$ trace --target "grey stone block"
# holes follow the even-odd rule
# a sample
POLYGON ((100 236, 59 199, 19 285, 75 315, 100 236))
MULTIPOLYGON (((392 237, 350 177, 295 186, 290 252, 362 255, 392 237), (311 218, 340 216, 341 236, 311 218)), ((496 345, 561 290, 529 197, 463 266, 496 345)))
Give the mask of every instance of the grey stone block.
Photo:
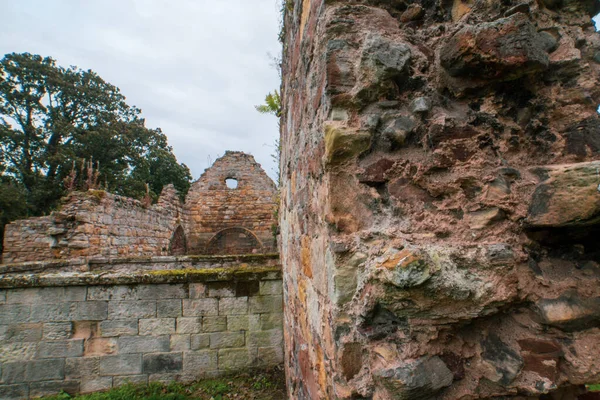
POLYGON ((277 313, 283 311, 282 295, 273 295, 271 296, 258 296, 249 298, 249 313, 277 313))
POLYGON ((63 340, 70 339, 72 335, 73 331, 73 326, 71 322, 59 322, 55 323, 44 323, 42 328, 43 332, 43 338, 46 340, 63 340))
POLYGON ((273 313, 271 314, 261 314, 260 319, 260 329, 263 330, 279 329, 283 329, 283 314, 279 313, 273 313))
POLYGON ((58 394, 62 392, 68 393, 70 395, 74 395, 78 393, 80 389, 80 382, 77 380, 59 380, 61 381, 56 381, 34 382, 30 384, 30 396, 33 397, 49 396, 58 394))
POLYGON ((113 379, 113 387, 116 387, 121 386, 127 384, 135 384, 133 385, 142 384, 147 384, 148 382, 148 375, 129 375, 127 376, 114 376, 113 379))
POLYGON ((30 321, 30 305, 22 304, 4 304, 0 306, 0 321, 10 321, 10 323, 21 323, 30 321))
POLYGON ((88 301, 84 302, 80 302, 73 316, 73 320, 93 320, 98 321, 106 319, 108 314, 108 303, 105 301, 88 301))
POLYGON ((153 285, 139 285, 138 290, 138 299, 147 300, 179 299, 187 298, 189 293, 185 289, 183 284, 155 284, 153 285))
POLYGON ((214 316, 218 315, 218 300, 214 298, 205 298, 207 299, 185 300, 182 301, 183 311, 183 315, 187 317, 190 316, 214 316))
POLYGON ((134 319, 129 319, 125 320, 112 320, 102 321, 99 326, 100 326, 100 335, 104 337, 127 336, 134 335, 138 335, 138 321, 134 319))
POLYGON ((180 352, 190 350, 190 334, 184 334, 182 335, 170 335, 170 352, 180 352))
POLYGON ((5 342, 36 342, 42 339, 42 324, 38 323, 39 324, 24 324, 4 325, 0 325, 0 341, 5 342))
POLYGON ((260 331, 252 332, 248 332, 247 337, 247 346, 251 348, 254 347, 273 347, 282 346, 283 342, 283 333, 281 329, 274 329, 272 330, 260 331))
POLYGON ((117 302, 111 301, 108 304, 108 318, 111 319, 144 318, 152 318, 156 316, 156 301, 121 301, 117 302))
POLYGON ((173 373, 181 371, 183 367, 183 358, 182 353, 163 353, 161 354, 144 354, 143 359, 143 369, 144 373, 150 374, 173 373))
POLYGON ((0 341, 0 362, 24 361, 34 359, 37 352, 38 343, 34 342, 23 342, 1 343, 0 341))
POLYGON ((119 353, 123 354, 130 353, 140 353, 163 352, 168 352, 170 345, 170 341, 168 336, 134 336, 130 337, 120 337, 118 340, 119 353))
POLYGON ((232 371, 243 368, 251 367, 254 363, 256 356, 256 352, 245 348, 240 349, 222 349, 218 350, 218 370, 232 371))
POLYGON ((33 322, 66 322, 72 320, 72 315, 75 311, 77 307, 77 303, 58 303, 54 304, 33 304, 31 307, 31 313, 30 320, 33 322))
POLYGON ((232 315, 242 315, 247 314, 248 310, 248 297, 227 297, 219 299, 219 315, 223 315, 227 316, 232 315))
POLYGON ((220 332, 210 334, 210 348, 216 349, 225 348, 237 348, 245 346, 245 337, 244 332, 220 332))
POLYGON ((196 317, 191 317, 187 318, 185 317, 181 317, 176 319, 176 332, 179 334, 186 334, 199 333, 202 328, 202 318, 196 317))
POLYGON ((83 355, 83 349, 84 339, 71 339, 73 340, 57 341, 44 341, 39 343, 36 358, 50 358, 73 357, 79 357, 83 355))
POLYGON ((249 315, 227 315, 227 330, 232 331, 249 330, 249 315))
POLYGON ((202 332, 218 332, 225 331, 227 327, 227 317, 223 316, 217 317, 204 317, 202 321, 202 332))
POLYGON ((190 283, 189 286, 189 298, 193 299, 197 299, 206 297, 208 291, 206 285, 203 283, 190 283))
POLYGON ((185 352, 183 356, 183 368, 184 372, 187 372, 200 374, 204 371, 217 369, 218 363, 217 359, 218 355, 217 350, 203 350, 199 351, 195 351, 185 352))
POLYGON ((18 362, 7 363, 3 365, 2 374, 2 381, 9 384, 17 383, 42 381, 47 380, 60 380, 64 379, 65 373, 65 359, 49 359, 47 360, 42 360, 18 362))
POLYGON ((2 304, 6 303, 6 290, 1 290, 0 288, 0 304, 2 304))
POLYGON ((282 282, 281 280, 276 280, 272 281, 261 281, 260 283, 260 287, 259 291, 260 295, 280 295, 283 293, 282 282))
POLYGON ((161 300, 157 301, 157 317, 161 318, 170 317, 178 317, 182 316, 182 301, 178 299, 171 300, 161 300))
POLYGON ((158 382, 167 385, 179 379, 180 375, 179 373, 161 373, 157 374, 150 374, 148 380, 149 378, 149 382, 158 382))
POLYGON ((29 385, 25 384, 19 384, 15 385, 0 385, 0 399, 5 400, 20 400, 29 398, 29 385))
POLYGON ((67 358, 65 361, 65 376, 68 378, 78 378, 84 376, 91 376, 99 374, 99 357, 79 357, 75 358, 67 358))
POLYGON ((156 336, 161 335, 165 335, 175 333, 175 318, 155 318, 151 319, 139 319, 139 335, 152 335, 156 336))
POLYGON ((99 370, 101 375, 132 375, 141 374, 142 370, 142 354, 123 354, 120 355, 101 357, 99 361, 99 370))
POLYGON ((90 377, 86 376, 82 378, 80 387, 81 393, 89 393, 97 391, 106 390, 112 388, 112 377, 108 376, 92 376, 90 377))
POLYGON ((194 334, 196 335, 191 335, 190 342, 191 351, 192 350, 198 350, 206 348, 209 348, 210 344, 210 334, 194 334))
POLYGON ((258 361, 264 366, 273 366, 283 364, 284 358, 283 346, 278 346, 276 347, 268 347, 258 348, 257 357, 258 361))
POLYGON ((248 315, 249 323, 249 330, 252 331, 260 331, 261 329, 260 314, 250 314, 248 315))
POLYGON ((8 290, 7 297, 7 303, 12 304, 42 304, 85 301, 87 290, 85 286, 74 286, 70 287, 52 287, 38 288, 16 289, 8 290))
POLYGON ((235 282, 211 282, 207 284, 208 294, 209 297, 219 297, 217 298, 226 297, 234 297, 236 294, 236 286, 235 282))
POLYGON ((92 286, 88 288, 87 300, 110 300, 115 301, 134 300, 138 299, 137 290, 138 286, 92 286))

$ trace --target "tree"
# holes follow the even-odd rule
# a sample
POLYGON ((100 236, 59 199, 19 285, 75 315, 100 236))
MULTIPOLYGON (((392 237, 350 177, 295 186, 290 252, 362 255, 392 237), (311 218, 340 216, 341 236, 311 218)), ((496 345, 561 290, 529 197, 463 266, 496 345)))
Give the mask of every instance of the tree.
MULTIPOLYGON (((183 196, 190 187, 191 176, 187 166, 178 163, 161 129, 147 129, 139 109, 129 106, 118 88, 105 81, 91 70, 85 71, 75 67, 65 68, 58 66, 52 58, 37 55, 12 53, 5 55, 0 62, 0 243, 4 225, 14 219, 47 213, 52 210, 66 191, 63 183, 72 171, 85 170, 85 165, 91 162, 97 170, 99 182, 109 191, 141 199, 146 193, 146 183, 155 200, 165 184, 173 183, 183 196)), ((79 176, 80 181, 86 178, 79 176)))
POLYGON ((0 60, 0 177, 16 185, 25 196, 28 215, 39 215, 52 210, 65 192, 63 182, 72 170, 74 161, 79 166, 86 160, 93 160, 99 171, 99 180, 108 191, 140 198, 146 193, 145 184, 148 183, 154 198, 158 195, 164 184, 173 183, 183 194, 189 188, 191 177, 188 167, 178 163, 164 134, 158 129, 147 129, 140 109, 128 105, 118 88, 105 81, 92 70, 85 71, 73 66, 68 68, 58 66, 53 58, 25 53, 10 53, 0 60))

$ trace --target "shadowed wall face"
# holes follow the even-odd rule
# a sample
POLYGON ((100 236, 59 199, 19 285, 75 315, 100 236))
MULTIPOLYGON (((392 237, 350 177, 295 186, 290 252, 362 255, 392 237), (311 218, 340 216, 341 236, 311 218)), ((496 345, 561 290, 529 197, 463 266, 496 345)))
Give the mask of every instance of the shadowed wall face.
POLYGON ((288 2, 284 31, 282 147, 281 248, 284 278, 286 368, 291 399, 435 399, 529 397, 576 398, 582 384, 598 381, 600 364, 585 355, 600 350, 600 258, 595 241, 599 227, 600 120, 596 110, 600 101, 600 39, 590 19, 598 10, 598 2, 573 0, 520 3, 513 1, 430 1, 410 4, 372 0, 337 2, 299 0, 288 2))

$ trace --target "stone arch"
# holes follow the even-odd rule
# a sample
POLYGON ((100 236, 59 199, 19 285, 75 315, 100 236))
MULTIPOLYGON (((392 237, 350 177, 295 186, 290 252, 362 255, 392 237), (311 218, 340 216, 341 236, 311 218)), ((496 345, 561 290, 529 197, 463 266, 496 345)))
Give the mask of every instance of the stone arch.
POLYGON ((186 236, 184 231, 181 225, 178 225, 174 231, 171 237, 169 245, 169 255, 185 255, 187 252, 187 245, 186 236))
POLYGON ((261 240, 251 231, 242 227, 233 227, 220 230, 209 240, 206 246, 206 254, 247 254, 255 252, 261 252, 263 247, 261 240))

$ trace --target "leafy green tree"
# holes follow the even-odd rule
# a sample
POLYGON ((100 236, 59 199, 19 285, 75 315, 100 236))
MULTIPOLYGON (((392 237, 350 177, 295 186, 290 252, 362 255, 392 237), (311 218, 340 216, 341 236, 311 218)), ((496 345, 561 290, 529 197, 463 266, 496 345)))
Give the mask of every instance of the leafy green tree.
POLYGON ((157 196, 165 184, 172 183, 184 194, 190 186, 191 175, 186 165, 178 163, 164 134, 158 129, 147 129, 139 109, 128 105, 118 88, 105 81, 93 71, 58 66, 53 58, 25 53, 10 53, 0 60, 0 177, 11 182, 9 192, 16 185, 26 200, 27 215, 39 215, 52 210, 65 192, 63 182, 72 170, 74 161, 78 167, 83 164, 83 159, 92 160, 99 171, 99 181, 108 191, 140 198, 146 193, 145 184, 149 184, 153 197, 157 196))

